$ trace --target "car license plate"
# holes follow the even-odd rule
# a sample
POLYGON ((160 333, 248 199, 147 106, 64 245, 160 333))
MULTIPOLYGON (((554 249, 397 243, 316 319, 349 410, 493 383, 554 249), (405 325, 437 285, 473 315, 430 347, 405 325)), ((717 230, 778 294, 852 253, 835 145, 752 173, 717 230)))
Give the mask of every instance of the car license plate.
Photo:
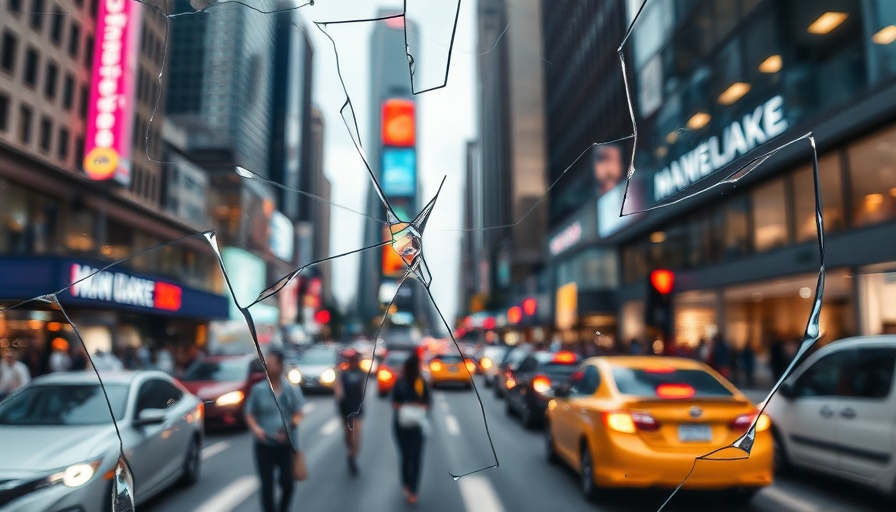
POLYGON ((678 426, 678 434, 680 442, 701 442, 710 441, 712 437, 711 426, 704 424, 683 424, 678 426))
POLYGON ((449 367, 449 371, 451 372, 455 372, 459 371, 459 366, 457 365, 450 365, 449 367))

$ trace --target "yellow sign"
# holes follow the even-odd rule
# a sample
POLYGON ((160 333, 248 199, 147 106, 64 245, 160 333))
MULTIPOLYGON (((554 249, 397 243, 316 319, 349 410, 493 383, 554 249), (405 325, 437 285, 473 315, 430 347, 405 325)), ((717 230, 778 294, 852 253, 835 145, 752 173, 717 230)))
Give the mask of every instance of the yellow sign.
POLYGON ((84 163, 84 167, 85 171, 90 178, 96 180, 103 180, 112 178, 114 175, 119 163, 119 157, 117 151, 111 148, 96 147, 85 156, 84 163))
POLYGON ((573 282, 562 286, 556 290, 556 307, 555 324, 558 329, 570 329, 577 323, 577 285, 573 282))

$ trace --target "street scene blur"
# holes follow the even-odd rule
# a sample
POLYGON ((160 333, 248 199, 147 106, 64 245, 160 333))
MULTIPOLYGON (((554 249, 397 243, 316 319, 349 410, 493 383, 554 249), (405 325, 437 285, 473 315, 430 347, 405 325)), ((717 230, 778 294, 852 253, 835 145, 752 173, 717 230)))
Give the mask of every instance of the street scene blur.
POLYGON ((890 0, 420 0, 0 0, 0 512, 405 510, 487 512, 582 510, 892 511, 896 505, 896 3, 890 0))

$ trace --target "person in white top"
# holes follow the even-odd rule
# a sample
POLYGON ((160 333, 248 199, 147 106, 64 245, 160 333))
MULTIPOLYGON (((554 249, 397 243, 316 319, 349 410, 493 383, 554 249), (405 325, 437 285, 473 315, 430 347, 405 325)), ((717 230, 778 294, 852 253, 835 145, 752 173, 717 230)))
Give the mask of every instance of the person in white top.
POLYGON ((16 355, 10 348, 3 352, 0 362, 0 400, 14 391, 30 382, 30 372, 25 364, 17 360, 16 355))

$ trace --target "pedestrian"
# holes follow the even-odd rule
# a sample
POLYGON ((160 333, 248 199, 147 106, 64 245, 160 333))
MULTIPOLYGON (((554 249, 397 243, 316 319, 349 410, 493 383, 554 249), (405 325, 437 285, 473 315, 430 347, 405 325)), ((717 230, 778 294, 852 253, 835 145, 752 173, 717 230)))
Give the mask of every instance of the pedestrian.
POLYGON ((713 338, 713 344, 711 356, 711 366, 725 378, 729 378, 731 369, 730 365, 731 353, 731 348, 720 334, 716 334, 713 338))
POLYGON ((353 476, 358 474, 358 468, 356 458, 361 444, 362 410, 366 374, 360 367, 360 354, 351 348, 342 353, 347 363, 347 368, 340 372, 334 386, 334 391, 340 413, 343 420, 344 439, 347 450, 348 467, 350 472, 353 476))
POLYGON ((3 351, 0 363, 0 401, 13 392, 29 383, 31 379, 28 367, 22 362, 17 359, 17 355, 12 348, 8 348, 3 351))
POLYGON ((429 409, 431 401, 429 387, 421 377, 420 358, 414 353, 404 362, 402 376, 396 381, 392 396, 394 433, 396 438, 400 457, 400 474, 403 491, 409 504, 416 504, 418 484, 421 467, 424 436, 429 427, 425 415, 429 409))
POLYGON ((49 359, 49 368, 50 372, 63 372, 71 369, 71 357, 68 355, 69 345, 68 341, 61 337, 57 337, 51 341, 52 352, 49 359))
POLYGON ((747 342, 740 353, 740 366, 746 381, 746 387, 753 388, 755 381, 755 370, 756 360, 755 353, 750 342, 747 342))
POLYGON ((245 407, 246 421, 254 438, 254 452, 257 469, 261 483, 260 497, 263 512, 287 512, 290 508, 294 485, 293 472, 294 450, 299 450, 298 426, 303 419, 302 410, 305 401, 300 389, 291 385, 283 376, 283 353, 272 348, 265 357, 270 381, 262 380, 252 387, 245 407), (280 488, 279 508, 275 506, 275 469, 280 488))

